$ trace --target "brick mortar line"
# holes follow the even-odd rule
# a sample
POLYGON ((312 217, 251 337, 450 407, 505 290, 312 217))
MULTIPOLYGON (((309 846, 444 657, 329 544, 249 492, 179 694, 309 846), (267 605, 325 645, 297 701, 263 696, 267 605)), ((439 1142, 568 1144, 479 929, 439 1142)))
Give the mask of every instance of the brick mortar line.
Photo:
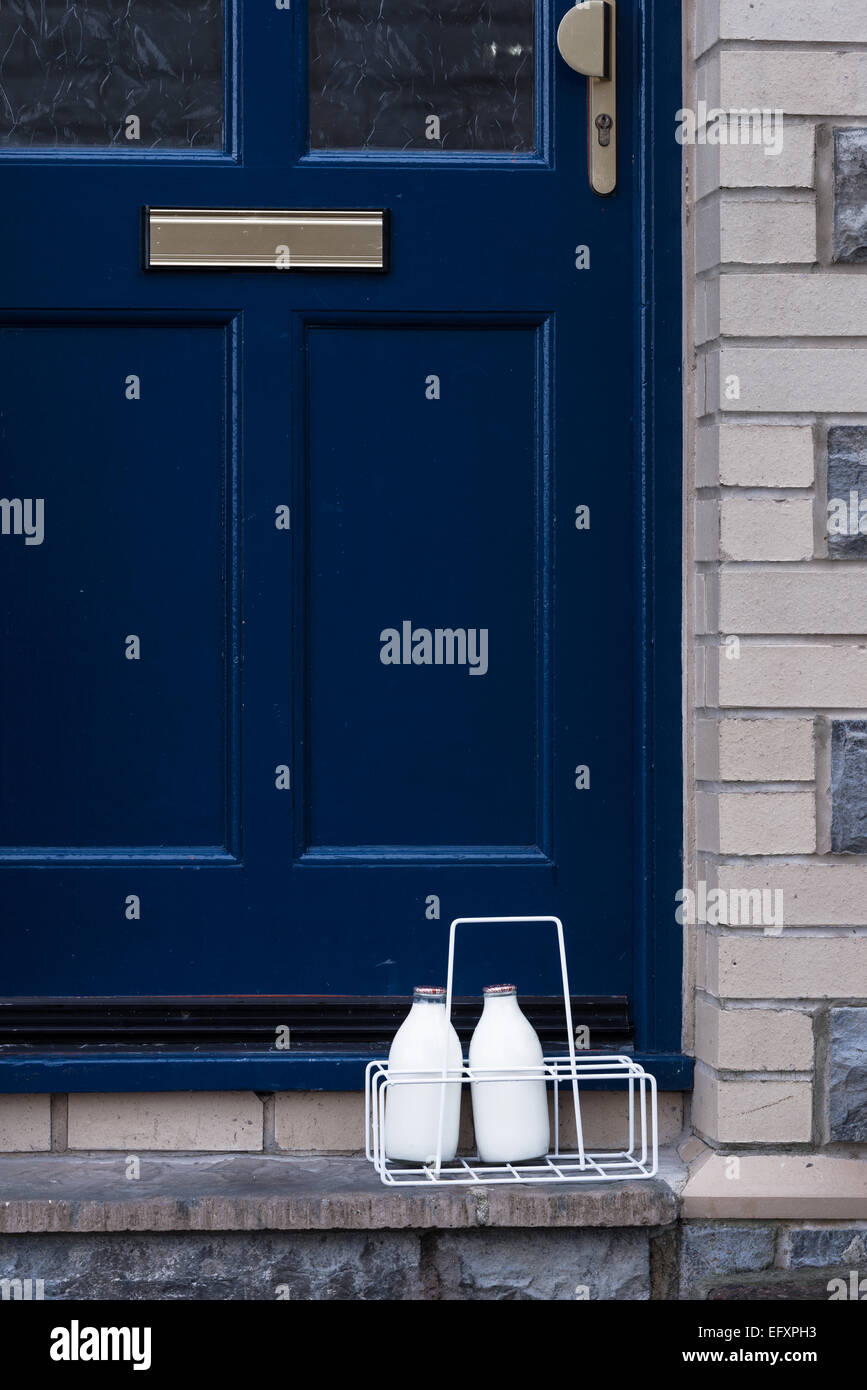
MULTIPOLYGON (((697 344, 697 351, 707 353, 721 349, 769 352, 774 351, 824 351, 831 352, 843 350, 863 351, 867 346, 867 334, 829 334, 799 335, 787 334, 777 337, 766 334, 745 335, 721 333, 715 337, 697 344)), ((736 412, 722 412, 726 416, 736 412)))
POLYGON ((736 782, 702 778, 697 776, 695 780, 697 788, 703 793, 725 795, 734 793, 747 795, 770 794, 807 794, 815 792, 816 780, 794 779, 790 782, 753 780, 749 781, 740 780, 736 782))
MULTIPOLYGON (((744 706, 711 704, 696 702, 693 707, 695 715, 702 719, 734 720, 741 719, 798 719, 813 718, 861 720, 867 718, 867 707, 846 710, 830 706, 819 709, 815 707, 773 706, 744 706)), ((741 779, 733 778, 728 780, 737 781, 741 779)))
POLYGON ((697 74, 709 66, 712 61, 722 53, 738 54, 767 53, 777 53, 783 56, 793 53, 811 54, 817 50, 830 56, 842 50, 867 57, 867 39, 857 40, 824 38, 820 39, 755 39, 744 36, 736 38, 731 37, 715 39, 711 45, 692 55, 693 70, 697 74))
MULTIPOLYGON (((813 501, 819 491, 815 484, 794 484, 789 487, 776 483, 764 485, 751 483, 720 483, 714 484, 696 484, 697 501, 753 500, 760 501, 813 501)), ((800 559, 799 560, 759 561, 727 560, 719 562, 726 565, 745 564, 799 564, 812 567, 814 560, 800 559)), ((849 563, 865 563, 865 557, 852 557, 849 563)), ((820 556, 815 558, 826 559, 831 557, 820 556)))
POLYGON ((801 719, 821 717, 839 719, 850 719, 867 718, 867 708, 827 707, 819 711, 814 707, 734 706, 704 705, 696 705, 695 709, 704 719, 712 715, 719 716, 717 721, 743 719, 801 719))
MULTIPOLYGON (((804 1072, 793 1075, 787 1073, 747 1074, 718 1067, 696 1056, 694 1060, 696 1070, 705 1076, 725 1080, 755 1080, 762 1082, 766 1080, 785 1081, 793 1080, 798 1084, 804 1084, 804 1079, 812 1082, 812 1072, 804 1072)), ((792 1141, 798 1143, 809 1144, 813 1141, 792 1141)))
POLYGON ((831 753, 832 721, 822 716, 818 715, 815 721, 813 734, 814 766, 816 785, 816 851, 823 855, 830 855, 832 830, 831 753))
POLYGON ((263 1122, 262 1149, 265 1153, 278 1152, 278 1147, 276 1137, 276 1093, 263 1093, 260 1097, 262 1101, 262 1118, 263 1122))
POLYGON ((815 262, 776 261, 772 262, 722 262, 697 274, 697 281, 703 284, 722 284, 727 279, 737 276, 745 279, 784 278, 797 278, 822 282, 839 279, 843 281, 853 276, 867 280, 867 262, 847 263, 838 263, 828 266, 815 262))
POLYGON ((867 997, 860 996, 849 998, 841 997, 842 1002, 838 1004, 835 999, 825 997, 795 1001, 781 1000, 777 998, 757 999, 715 995, 704 986, 696 988, 696 997, 720 1006, 722 1012, 738 1013, 751 1011, 794 1012, 812 1018, 819 1010, 839 1007, 867 1007, 867 997))
MULTIPOLYGON (((767 934, 762 926, 695 923, 692 929, 700 928, 712 940, 739 942, 768 940, 784 942, 805 941, 862 941, 867 935, 867 926, 832 928, 821 925, 815 927, 803 926, 785 926, 779 934, 767 934)), ((826 996, 804 994, 785 998, 818 999, 826 996)), ((740 995, 730 997, 743 998, 752 997, 740 995)), ((750 867, 749 865, 722 867, 750 867)))
POLYGON ((830 1142, 830 1011, 830 1007, 815 1012, 812 1022, 815 1079, 813 1101, 813 1132, 816 1142, 820 1145, 830 1142))
MULTIPOLYGON (((739 624, 727 624, 714 630, 696 634, 696 642, 705 649, 714 649, 717 645, 724 650, 726 638, 736 636, 744 647, 763 645, 768 648, 784 647, 788 650, 796 647, 831 646, 842 646, 847 643, 859 647, 865 645, 865 633, 841 633, 837 631, 792 633, 776 631, 766 631, 758 633, 739 631, 739 624)), ((817 713, 823 712, 823 708, 817 705, 817 713)))
POLYGON ((50 1151, 54 1153, 64 1153, 68 1151, 68 1093, 51 1093, 50 1098, 49 1116, 50 1138, 50 1151))
MULTIPOLYGON (((860 272, 860 278, 865 278, 865 264, 828 268, 815 261, 791 262, 745 262, 723 261, 706 267, 696 273, 696 283, 704 286, 721 284, 725 278, 737 276, 759 280, 773 276, 784 276, 791 278, 819 279, 824 276, 837 277, 837 269, 860 272)), ((844 274, 841 279, 850 278, 844 274)))
MULTIPOLYGON (((827 125, 835 128, 860 130, 867 127, 867 113, 833 113, 826 111, 800 112, 787 111, 783 108, 783 134, 787 127, 795 129, 800 133, 813 131, 818 125, 827 125)), ((744 144, 723 142, 714 145, 706 140, 702 145, 696 140, 692 143, 681 146, 686 151, 737 149, 762 149, 761 144, 750 141, 744 144)), ((707 96, 700 98, 696 96, 694 105, 691 109, 697 113, 698 100, 705 100, 708 110, 720 110, 727 114, 733 110, 740 114, 744 109, 749 113, 756 111, 774 111, 781 108, 755 105, 747 107, 742 104, 717 107, 707 96)), ((750 188, 812 188, 812 185, 789 184, 781 185, 721 185, 724 190, 732 188, 736 191, 741 187, 750 188)), ((761 162, 770 168, 780 156, 768 155, 761 162)), ((672 131, 672 138, 676 144, 676 131, 672 131)), ((699 202, 709 195, 702 194, 699 202)))
MULTIPOLYGON (((820 123, 816 130, 814 180, 816 192, 815 204, 816 214, 815 232, 817 257, 824 269, 844 269, 844 264, 835 264, 834 253, 836 186, 836 169, 832 123, 820 123)), ((850 274, 859 267, 845 262, 845 270, 850 274)))
MULTIPOLYGON (((832 1159, 867 1159, 867 1145, 850 1144, 842 1141, 832 1143, 818 1150, 808 1141, 769 1143, 765 1141, 750 1142, 725 1140, 709 1142, 708 1147, 714 1155, 725 1158, 733 1156, 777 1158, 781 1156, 802 1157, 806 1155, 832 1159)), ((798 1230, 808 1223, 822 1228, 832 1225, 845 1226, 867 1224, 864 1217, 848 1217, 822 1218, 813 1216, 801 1219, 794 1217, 721 1218, 711 1217, 688 1218, 692 1220, 716 1224, 719 1219, 740 1224, 749 1220, 759 1224, 782 1222, 798 1230)))
MULTIPOLYGON (((815 184, 792 183, 787 185, 731 184, 721 184, 694 198, 691 203, 692 211, 697 214, 712 198, 721 197, 737 198, 746 193, 760 195, 759 200, 773 201, 781 203, 789 201, 789 196, 794 200, 799 200, 803 202, 812 201, 817 196, 815 184)), ((693 278, 697 279, 704 272, 696 272, 693 278)))
POLYGON ((700 429, 706 430, 723 426, 744 426, 794 428, 846 426, 867 424, 867 411, 784 411, 776 410, 764 412, 753 409, 740 412, 723 411, 718 408, 706 412, 700 419, 700 429))
MULTIPOLYGON (((712 718, 706 714, 700 717, 705 721, 719 725, 729 720, 736 720, 743 717, 751 721, 758 722, 764 720, 771 722, 778 718, 805 722, 810 719, 814 720, 820 717, 814 710, 809 710, 804 714, 794 714, 788 710, 780 712, 763 708, 754 711, 743 716, 737 713, 731 713, 728 706, 724 709, 713 708, 712 712, 714 716, 719 716, 712 718)), ((752 780, 748 779, 733 778, 727 779, 718 778, 701 780, 733 781, 752 780)), ((792 778, 794 782, 811 780, 803 778, 792 778)), ((787 779, 781 778, 775 780, 784 781, 787 779)))
MULTIPOLYGON (((787 632, 767 632, 733 633, 721 629, 717 632, 694 633, 694 639, 701 648, 712 650, 724 650, 724 643, 719 637, 738 636, 743 646, 750 647, 763 645, 767 647, 788 650, 794 647, 816 648, 826 646, 848 649, 854 645, 862 647, 867 646, 867 632, 846 633, 832 632, 825 633, 812 631, 803 633, 787 632)), ((817 705, 817 712, 822 712, 823 707, 817 705)))
POLYGON ((716 1066, 696 1057, 696 1064, 704 1072, 713 1073, 718 1080, 726 1082, 765 1083, 791 1083, 800 1086, 807 1085, 814 1086, 814 1070, 800 1070, 789 1072, 781 1072, 777 1070, 762 1072, 753 1070, 743 1071, 730 1067, 716 1066))
MULTIPOLYGON (((784 860, 786 867, 797 868, 805 867, 846 868, 867 868, 867 854, 829 854, 825 856, 800 854, 794 852, 786 856, 766 856, 769 867, 779 868, 784 860)), ((762 867, 758 862, 763 856, 722 855, 717 852, 707 851, 705 857, 716 856, 713 861, 720 867, 742 867, 745 861, 753 868, 762 867)))
MULTIPOLYGON (((712 565, 720 576, 753 573, 767 575, 778 573, 790 576, 820 574, 837 574, 841 576, 867 574, 867 557, 853 557, 842 561, 830 556, 817 556, 811 559, 783 560, 714 560, 696 562, 703 565, 712 565)), ((775 501, 793 500, 811 502, 815 494, 802 489, 792 489, 793 494, 797 491, 799 495, 790 499, 784 495, 778 498, 773 495, 774 490, 769 488, 766 495, 759 493, 755 498, 751 495, 755 489, 729 487, 725 496, 703 500, 726 500, 726 496, 736 495, 736 500, 775 501)))
POLYGON ((812 207, 815 202, 815 188, 807 189, 799 185, 779 186, 747 185, 749 186, 722 186, 702 195, 693 205, 709 203, 713 199, 748 204, 756 203, 760 204, 789 205, 812 207))

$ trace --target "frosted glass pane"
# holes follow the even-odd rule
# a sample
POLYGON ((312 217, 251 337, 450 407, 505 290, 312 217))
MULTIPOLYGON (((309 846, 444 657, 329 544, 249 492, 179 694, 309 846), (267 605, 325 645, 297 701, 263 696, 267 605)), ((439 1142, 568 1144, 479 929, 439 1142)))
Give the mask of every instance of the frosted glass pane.
POLYGON ((145 0, 0 0, 0 147, 115 147, 120 149, 222 149, 223 142, 223 0, 188 0, 184 3, 145 0))
POLYGON ((472 0, 310 0, 310 145, 312 149, 360 149, 448 151, 531 151, 534 147, 534 0, 503 0, 495 5, 472 0))

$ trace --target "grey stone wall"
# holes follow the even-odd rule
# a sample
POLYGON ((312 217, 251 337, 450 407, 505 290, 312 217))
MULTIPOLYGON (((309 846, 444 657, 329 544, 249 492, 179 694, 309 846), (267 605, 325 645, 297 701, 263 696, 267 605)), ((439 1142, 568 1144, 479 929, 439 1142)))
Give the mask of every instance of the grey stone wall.
POLYGON ((867 848, 867 720, 832 720, 831 725, 831 847, 833 853, 863 853, 867 848))
POLYGON ((867 128, 837 128, 834 132, 834 178, 835 186, 834 243, 834 260, 843 263, 855 263, 867 261, 867 128))
POLYGON ((647 1230, 634 1229, 530 1230, 264 1232, 71 1235, 0 1236, 0 1302, 18 1291, 4 1288, 1 1280, 43 1281, 45 1300, 192 1301, 248 1300, 337 1301, 502 1301, 646 1300, 650 1298, 650 1238, 647 1230))
POLYGON ((0 1240, 0 1301, 33 1295, 40 1279, 44 1300, 124 1301, 157 1300, 184 1301, 625 1301, 818 1300, 867 1298, 867 1223, 836 1223, 825 1226, 776 1222, 688 1221, 662 1229, 263 1232, 4 1236, 0 1240))
POLYGON ((844 1007, 830 1010, 829 1067, 829 1132, 831 1141, 852 1142, 867 1142, 867 1008, 844 1007))
POLYGON ((867 554, 867 518, 861 515, 861 501, 867 502, 867 426, 854 425, 850 426, 831 426, 828 431, 827 455, 828 541, 828 554, 830 559, 863 559, 867 554), (832 525, 832 502, 836 503, 837 512, 832 525), (843 529, 840 524, 844 513, 847 525, 843 529))
POLYGON ((867 1224, 793 1225, 789 1223, 688 1221, 682 1223, 680 1248, 680 1299, 710 1301, 747 1300, 769 1301, 848 1300, 858 1288, 858 1298, 867 1301, 867 1224))

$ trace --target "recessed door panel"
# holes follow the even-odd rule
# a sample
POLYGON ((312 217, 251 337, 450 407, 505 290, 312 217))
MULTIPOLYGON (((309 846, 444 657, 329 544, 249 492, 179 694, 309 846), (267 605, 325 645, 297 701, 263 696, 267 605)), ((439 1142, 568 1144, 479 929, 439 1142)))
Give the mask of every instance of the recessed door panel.
POLYGON ((225 848, 228 834, 227 569, 226 338, 224 328, 66 323, 48 326, 8 325, 0 329, 4 497, 0 502, 0 589, 6 596, 0 657, 3 715, 0 725, 0 842, 7 854, 30 850, 38 857, 122 847, 135 851, 188 847, 225 848))
POLYGON ((540 740, 542 662, 540 532, 542 460, 536 426, 538 331, 533 326, 469 328, 393 327, 317 328, 309 333, 308 461, 309 513, 309 764, 306 781, 310 847, 379 847, 380 853, 461 853, 473 848, 505 856, 539 850, 540 740))

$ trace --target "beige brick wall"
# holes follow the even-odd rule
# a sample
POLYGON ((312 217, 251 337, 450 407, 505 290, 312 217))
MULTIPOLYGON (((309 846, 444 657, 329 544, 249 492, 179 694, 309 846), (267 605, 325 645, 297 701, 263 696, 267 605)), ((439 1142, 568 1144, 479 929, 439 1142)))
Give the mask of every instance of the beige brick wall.
MULTIPOLYGON (((709 487, 786 488, 808 488, 814 481, 814 448, 813 429, 808 425, 755 425, 728 422, 713 424, 703 424, 698 431, 697 485, 709 487)), ((816 216, 811 205, 811 216, 816 216)))
POLYGON ((867 861, 829 853, 828 719, 842 715, 867 717, 867 641, 857 635, 867 613, 867 562, 829 562, 824 533, 826 429, 867 419, 867 266, 837 266, 831 259, 832 172, 828 125, 867 125, 867 32, 865 0, 691 0, 689 12, 686 106, 783 110, 784 144, 777 158, 752 145, 686 148, 688 433, 686 494, 687 692, 692 711, 687 730, 687 881, 734 893, 781 893, 781 923, 710 921, 687 926, 688 963, 696 987, 686 1026, 698 1060, 691 1119, 701 1137, 726 1146, 822 1143, 823 1015, 830 1001, 867 1000, 867 861))
POLYGON ((174 1092, 170 1093, 75 1094, 68 1096, 68 1124, 66 1145, 70 1150, 225 1151, 257 1151, 263 1147, 263 1102, 251 1092, 174 1092))
POLYGON ((697 1063, 693 1099, 693 1123, 698 1134, 726 1144, 776 1144, 809 1143, 813 1136, 812 1107, 812 1087, 809 1081, 749 1080, 736 1081, 720 1079, 717 1073, 697 1063))
POLYGON ((32 1152, 51 1150, 51 1098, 47 1095, 27 1095, 5 1094, 0 1096, 0 1152, 32 1152))
MULTIPOLYGON (((364 1150, 364 1095, 358 1092, 288 1092, 266 1097, 240 1092, 87 1093, 66 1095, 0 1095, 0 1153, 90 1151, 134 1155, 151 1152, 180 1152, 357 1153, 364 1150)), ((586 1142, 590 1148, 624 1147, 628 1131, 628 1111, 625 1093, 588 1092, 582 1099, 582 1123, 586 1142)), ((659 1140, 671 1146, 683 1135, 684 1103, 681 1092, 659 1095, 659 1140)), ((474 1138, 468 1094, 462 1112, 461 1146, 471 1152, 474 1138)), ((562 1092, 561 1139, 566 1144, 574 1134, 574 1118, 570 1125, 567 1093, 562 1092)))
POLYGON ((733 716, 723 720, 699 718, 696 723, 696 776, 699 781, 766 782, 813 781, 815 773, 814 718, 740 718, 733 716))
POLYGON ((740 1072, 754 1072, 758 1058, 765 1070, 780 1072, 800 1071, 809 1072, 813 1064, 814 1037, 811 1013, 787 1008, 748 1007, 743 1004, 721 1006, 716 999, 703 995, 696 1005, 696 1057, 714 1068, 740 1072))
POLYGON ((844 43, 867 42, 867 11, 862 0, 812 0, 809 5, 796 5, 790 0, 702 0, 695 12, 696 53, 700 55, 721 39, 826 43, 829 39, 844 43))

